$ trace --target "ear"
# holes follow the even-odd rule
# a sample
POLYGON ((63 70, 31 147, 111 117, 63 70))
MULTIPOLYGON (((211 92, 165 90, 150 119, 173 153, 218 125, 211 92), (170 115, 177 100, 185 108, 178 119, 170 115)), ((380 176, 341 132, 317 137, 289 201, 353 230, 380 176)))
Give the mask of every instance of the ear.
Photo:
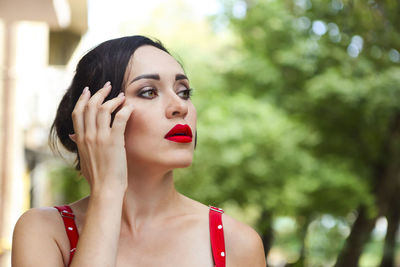
POLYGON ((76 143, 76 134, 69 134, 69 138, 75 143, 76 143))

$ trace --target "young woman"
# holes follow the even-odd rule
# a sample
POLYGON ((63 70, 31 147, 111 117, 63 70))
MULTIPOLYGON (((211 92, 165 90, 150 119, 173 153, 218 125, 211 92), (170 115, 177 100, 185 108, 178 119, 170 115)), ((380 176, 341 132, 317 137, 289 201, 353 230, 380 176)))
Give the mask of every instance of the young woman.
POLYGON ((192 162, 196 136, 196 111, 190 99, 190 85, 182 67, 159 42, 142 36, 131 36, 106 41, 87 53, 79 62, 71 85, 61 101, 51 131, 54 143, 56 136, 68 150, 77 154, 76 169, 80 171, 90 185, 90 195, 69 205, 63 206, 31 209, 22 215, 16 224, 13 237, 12 260, 13 267, 42 266, 99 267, 103 266, 172 267, 184 266, 197 267, 213 266, 244 267, 266 267, 262 240, 252 228, 224 214, 222 209, 204 205, 177 192, 174 186, 173 169, 188 167, 192 162))

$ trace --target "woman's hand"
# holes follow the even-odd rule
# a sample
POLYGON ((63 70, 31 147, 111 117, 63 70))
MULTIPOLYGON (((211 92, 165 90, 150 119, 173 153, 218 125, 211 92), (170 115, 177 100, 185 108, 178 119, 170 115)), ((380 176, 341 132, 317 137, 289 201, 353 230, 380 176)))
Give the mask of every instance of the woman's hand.
POLYGON ((116 114, 111 128, 110 126, 111 118, 111 113, 124 103, 125 97, 122 92, 116 97, 103 103, 104 100, 110 92, 111 88, 110 82, 107 82, 102 89, 98 91, 91 97, 87 86, 77 102, 72 113, 73 125, 75 133, 69 137, 77 144, 80 160, 81 171, 83 176, 88 180, 92 193, 103 193, 107 190, 115 193, 115 190, 121 190, 125 192, 127 185, 127 163, 125 147, 124 135, 126 124, 133 111, 133 105, 124 105, 116 114))

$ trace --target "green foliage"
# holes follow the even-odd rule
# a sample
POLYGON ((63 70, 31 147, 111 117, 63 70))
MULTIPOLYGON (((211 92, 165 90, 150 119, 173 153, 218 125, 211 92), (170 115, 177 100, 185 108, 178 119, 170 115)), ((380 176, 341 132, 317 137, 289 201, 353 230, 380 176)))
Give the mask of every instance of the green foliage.
MULTIPOLYGON (((248 203, 255 203, 278 214, 301 214, 326 213, 344 215, 362 203, 373 206, 373 197, 369 194, 370 188, 368 184, 372 171, 367 165, 380 160, 381 146, 386 137, 387 125, 397 104, 394 96, 398 94, 398 68, 394 66, 382 73, 371 75, 374 66, 369 60, 362 58, 353 59, 346 53, 345 38, 338 42, 332 37, 318 36, 310 31, 310 25, 304 26, 306 20, 311 24, 312 16, 306 17, 310 11, 288 1, 248 1, 246 18, 237 19, 229 14, 225 14, 241 38, 236 53, 228 52, 234 56, 222 71, 224 80, 219 82, 220 88, 211 88, 197 98, 199 117, 198 131, 199 139, 195 163, 191 169, 183 172, 184 179, 178 179, 178 184, 184 191, 200 200, 221 202, 230 197, 244 206, 248 203), (383 89, 391 93, 383 94, 383 89)), ((228 11, 235 3, 225 3, 228 11)))
MULTIPOLYGON (((383 55, 379 59, 368 53, 368 48, 379 47, 380 51, 388 50, 388 41, 383 44, 375 38, 376 44, 369 40, 370 36, 382 35, 388 38, 386 33, 381 32, 374 18, 380 21, 388 19, 379 15, 383 5, 398 6, 395 1, 387 1, 381 6, 376 3, 329 1, 247 1, 247 15, 243 18, 237 18, 231 11, 240 1, 225 1, 225 14, 229 19, 234 30, 241 37, 242 45, 237 48, 243 52, 241 56, 225 75, 229 87, 263 101, 267 99, 269 103, 279 109, 281 114, 304 125, 308 132, 318 138, 313 142, 298 142, 295 136, 291 147, 297 149, 305 146, 310 154, 300 149, 305 156, 287 162, 296 162, 298 166, 314 165, 319 167, 313 171, 300 171, 295 175, 306 182, 297 184, 288 196, 293 195, 312 210, 323 211, 345 211, 337 199, 348 196, 365 200, 368 183, 375 170, 374 166, 382 160, 382 147, 388 135, 388 125, 399 108, 398 97, 400 90, 400 70, 399 65, 383 55), (363 47, 367 52, 361 51, 355 58, 347 53, 353 37, 357 35, 364 36, 363 47), (325 27, 327 34, 316 33, 311 28, 317 21, 325 27), (310 190, 317 188, 315 192, 309 192, 302 198, 301 184, 306 184, 312 187, 304 186, 310 190), (309 156, 308 162, 316 162, 311 164, 302 161, 309 156), (313 182, 312 176, 318 176, 318 181, 313 182)), ((292 182, 288 175, 280 173, 282 180, 292 182)), ((347 207, 353 207, 361 202, 353 200, 347 207)), ((384 9, 395 17, 393 11, 384 9)), ((400 43, 392 43, 394 48, 400 43)), ((389 39, 396 41, 398 37, 389 39)), ((397 32, 393 36, 399 36, 397 32)))
POLYGON ((209 201, 213 199, 218 203, 226 199, 227 194, 234 200, 243 205, 247 203, 262 203, 274 208, 279 202, 280 191, 265 193, 266 188, 278 189, 282 187, 284 181, 280 177, 289 175, 294 176, 300 167, 297 162, 289 152, 295 152, 297 142, 311 142, 312 138, 306 135, 304 129, 290 121, 267 102, 259 102, 244 94, 237 94, 230 96, 226 94, 214 92, 212 96, 207 98, 208 105, 204 105, 204 110, 199 110, 198 133, 198 145, 195 155, 196 159, 192 167, 188 172, 192 178, 185 178, 188 188, 184 191, 194 189, 189 193, 197 198, 204 198, 209 201), (192 185, 192 179, 197 181, 207 179, 211 177, 212 181, 205 183, 206 186, 215 187, 215 189, 202 190, 196 185, 192 185), (285 138, 288 132, 292 132, 290 138, 285 138))
POLYGON ((50 181, 51 190, 52 198, 56 201, 55 205, 59 205, 64 204, 71 203, 83 197, 88 195, 90 191, 89 185, 85 179, 71 166, 67 165, 63 163, 55 163, 51 168, 48 173, 50 181))
MULTIPOLYGON (((224 194, 220 194, 220 202, 224 198, 233 198, 243 205, 256 203, 276 215, 306 216, 312 218, 321 214, 345 216, 362 204, 368 206, 371 214, 376 214, 376 200, 373 193, 379 169, 392 159, 384 151, 392 135, 393 121, 400 110, 400 61, 399 2, 392 0, 381 1, 301 0, 257 0, 239 1, 228 0, 221 1, 224 5, 224 12, 217 21, 228 20, 231 28, 240 38, 236 46, 236 56, 222 72, 224 79, 221 83, 225 90, 224 99, 210 105, 199 127, 206 128, 217 137, 209 136, 202 144, 209 154, 198 153, 198 160, 206 170, 215 169, 213 181, 215 186, 221 186, 224 194)), ((331 240, 321 244, 324 254, 320 257, 311 247, 315 262, 310 266, 318 266, 325 260, 333 260, 341 245, 329 252, 329 242, 339 238, 331 230, 311 238, 331 240)), ((262 229, 266 222, 260 221, 257 228, 262 229)))
POLYGON ((326 266, 327 263, 333 264, 336 260, 336 256, 340 250, 343 243, 348 234, 348 222, 342 219, 338 219, 330 215, 326 214, 325 215, 319 216, 309 225, 309 233, 306 239, 307 248, 308 254, 313 257, 308 257, 307 266, 326 266))

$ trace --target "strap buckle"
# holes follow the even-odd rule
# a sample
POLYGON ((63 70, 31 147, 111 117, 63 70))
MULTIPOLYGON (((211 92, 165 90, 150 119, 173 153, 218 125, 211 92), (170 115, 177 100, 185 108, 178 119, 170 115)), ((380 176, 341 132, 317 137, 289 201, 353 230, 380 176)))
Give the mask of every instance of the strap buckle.
POLYGON ((213 210, 214 211, 221 213, 221 214, 225 212, 221 209, 219 208, 217 208, 215 207, 210 205, 209 208, 213 210))
POLYGON ((63 210, 62 210, 60 214, 61 214, 62 217, 71 218, 69 219, 74 219, 75 217, 75 215, 71 213, 67 212, 69 211, 63 210))

